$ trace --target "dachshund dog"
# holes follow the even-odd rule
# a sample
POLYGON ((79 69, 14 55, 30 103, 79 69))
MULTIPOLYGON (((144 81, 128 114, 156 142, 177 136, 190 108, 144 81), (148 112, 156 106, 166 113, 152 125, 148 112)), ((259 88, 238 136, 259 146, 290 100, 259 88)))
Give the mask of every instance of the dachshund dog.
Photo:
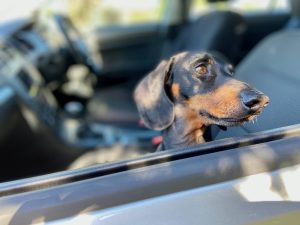
POLYGON ((261 92, 247 84, 233 78, 232 66, 222 63, 215 57, 205 52, 201 53, 183 52, 172 57, 167 61, 163 61, 158 65, 156 69, 146 76, 137 86, 134 93, 134 98, 140 115, 143 120, 146 127, 155 130, 162 131, 163 139, 163 149, 168 149, 189 146, 205 142, 203 135, 206 127, 213 124, 221 126, 233 126, 242 124, 253 119, 262 112, 263 108, 269 103, 269 98, 261 92))

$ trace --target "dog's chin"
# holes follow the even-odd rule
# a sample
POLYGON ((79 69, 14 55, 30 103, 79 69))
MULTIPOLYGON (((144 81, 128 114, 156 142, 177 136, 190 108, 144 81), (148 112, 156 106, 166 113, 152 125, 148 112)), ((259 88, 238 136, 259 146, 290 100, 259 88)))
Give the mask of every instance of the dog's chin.
POLYGON ((234 126, 238 126, 242 125, 247 122, 252 121, 261 113, 261 111, 253 114, 249 114, 245 116, 235 117, 219 118, 212 115, 208 113, 205 113, 201 112, 200 116, 205 116, 210 122, 211 120, 211 124, 214 124, 220 126, 227 127, 234 126))
POLYGON ((231 126, 238 126, 242 125, 247 122, 254 120, 257 116, 258 115, 252 115, 242 118, 225 118, 219 119, 215 121, 216 123, 216 125, 228 127, 231 126))

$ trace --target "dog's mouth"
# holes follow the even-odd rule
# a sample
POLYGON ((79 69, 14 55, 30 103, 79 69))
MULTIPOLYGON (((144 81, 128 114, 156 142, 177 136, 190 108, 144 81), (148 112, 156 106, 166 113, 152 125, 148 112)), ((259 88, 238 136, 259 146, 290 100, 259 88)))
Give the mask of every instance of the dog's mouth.
POLYGON ((262 108, 253 113, 249 114, 243 117, 232 117, 220 118, 213 115, 205 111, 201 111, 200 110, 199 115, 206 117, 211 120, 214 121, 215 124, 221 126, 236 126, 241 125, 245 123, 253 120, 257 118, 258 115, 262 112, 263 108, 262 108))

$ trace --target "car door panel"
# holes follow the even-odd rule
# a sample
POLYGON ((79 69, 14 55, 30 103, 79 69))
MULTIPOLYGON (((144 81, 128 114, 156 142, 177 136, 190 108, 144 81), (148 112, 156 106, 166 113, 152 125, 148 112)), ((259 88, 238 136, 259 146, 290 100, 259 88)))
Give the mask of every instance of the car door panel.
POLYGON ((299 141, 299 125, 262 133, 242 138, 236 139, 234 147, 226 150, 218 150, 209 145, 227 146, 224 143, 235 141, 230 139, 217 142, 219 143, 196 146, 192 149, 176 150, 145 156, 141 158, 132 160, 59 173, 7 183, 0 184, 0 212, 1 224, 29 224, 33 223, 54 224, 178 224, 197 224, 201 223, 214 225, 223 224, 262 224, 266 221, 273 222, 277 219, 284 222, 284 218, 298 220, 300 215, 296 216, 292 213, 300 210, 298 190, 300 185, 296 182, 299 178, 300 164, 299 141), (253 143, 246 146, 241 145, 242 141, 253 138, 253 143), (261 144, 258 140, 265 141, 261 144))

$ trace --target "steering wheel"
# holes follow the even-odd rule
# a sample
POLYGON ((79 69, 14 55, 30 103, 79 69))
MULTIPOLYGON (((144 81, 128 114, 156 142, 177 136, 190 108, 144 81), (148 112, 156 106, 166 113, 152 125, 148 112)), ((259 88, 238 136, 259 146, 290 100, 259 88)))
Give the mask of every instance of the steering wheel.
POLYGON ((86 65, 89 69, 90 71, 96 75, 100 75, 101 73, 102 67, 101 58, 99 54, 90 50, 84 39, 78 30, 74 25, 69 18, 63 15, 59 14, 55 14, 54 17, 55 21, 67 44, 72 55, 77 63, 86 65))

